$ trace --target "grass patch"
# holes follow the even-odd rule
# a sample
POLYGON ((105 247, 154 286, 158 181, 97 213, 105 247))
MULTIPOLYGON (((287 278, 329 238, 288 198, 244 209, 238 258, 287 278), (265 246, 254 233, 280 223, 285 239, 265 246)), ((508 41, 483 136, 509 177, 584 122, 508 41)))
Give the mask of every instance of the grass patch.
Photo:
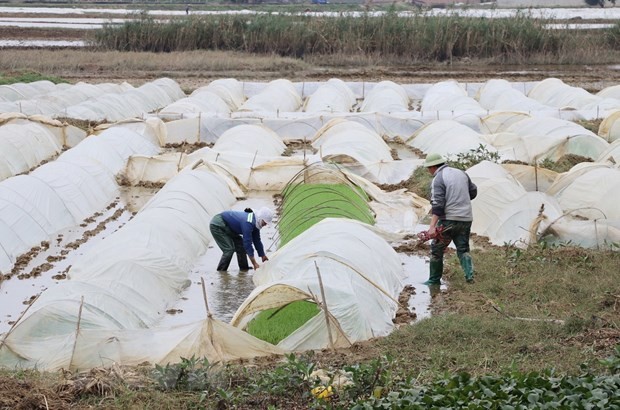
POLYGON ((280 214, 279 230, 281 235, 280 247, 284 245, 313 225, 328 217, 338 217, 358 220, 370 224, 374 224, 374 218, 369 207, 367 194, 360 188, 355 188, 345 184, 325 184, 295 183, 286 187, 282 194, 283 198, 282 208, 280 214))
POLYGON ((307 301, 297 301, 280 308, 275 308, 266 310, 261 312, 248 324, 247 331, 251 335, 275 345, 287 337, 321 311, 315 303, 307 301))
POLYGON ((4 85, 18 83, 29 83, 37 81, 44 81, 42 80, 50 81, 56 84, 61 83, 66 83, 67 81, 61 78, 53 76, 45 75, 36 72, 26 71, 24 72, 12 72, 7 74, 3 73, 0 73, 0 85, 4 85))
POLYGON ((539 165, 540 167, 544 168, 560 173, 567 172, 576 165, 580 163, 587 162, 594 162, 591 158, 581 156, 573 154, 567 154, 559 158, 556 162, 548 158, 544 159, 539 165))
POLYGON ((431 378, 444 372, 466 372, 476 375, 516 370, 526 372, 552 368, 561 373, 577 373, 584 362, 596 370, 600 366, 598 360, 604 358, 620 340, 620 322, 618 314, 620 307, 620 273, 617 268, 620 261, 620 253, 567 247, 550 247, 540 244, 525 250, 512 247, 493 248, 472 251, 476 273, 476 282, 472 286, 464 282, 458 259, 453 252, 446 256, 444 277, 450 282, 450 290, 435 297, 433 305, 435 315, 412 326, 404 327, 378 342, 378 349, 401 359, 402 372, 415 368, 421 379, 431 378), (551 323, 549 319, 560 320, 564 323, 551 323))

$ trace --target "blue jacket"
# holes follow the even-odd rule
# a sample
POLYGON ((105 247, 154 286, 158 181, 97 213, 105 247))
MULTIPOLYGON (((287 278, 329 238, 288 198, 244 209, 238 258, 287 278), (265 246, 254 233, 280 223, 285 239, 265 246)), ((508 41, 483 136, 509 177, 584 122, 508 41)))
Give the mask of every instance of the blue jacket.
POLYGON ((253 257, 254 253, 253 244, 257 252, 260 257, 265 256, 264 248, 260 236, 260 229, 257 227, 255 213, 248 213, 244 211, 225 211, 221 213, 221 215, 224 221, 232 231, 243 236, 243 245, 247 255, 253 257))

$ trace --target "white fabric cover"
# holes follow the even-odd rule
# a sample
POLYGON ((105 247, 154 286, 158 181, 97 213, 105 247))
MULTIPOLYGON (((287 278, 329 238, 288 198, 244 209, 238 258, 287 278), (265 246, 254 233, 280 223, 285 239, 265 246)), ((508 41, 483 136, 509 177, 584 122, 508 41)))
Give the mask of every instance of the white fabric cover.
POLYGON ((10 123, 0 126, 0 180, 25 172, 39 165, 42 161, 47 160, 55 155, 59 154, 62 148, 48 129, 39 123, 21 120, 16 120, 10 123))
POLYGON ((341 119, 333 119, 318 131, 311 144, 317 150, 320 157, 325 161, 332 161, 345 164, 353 159, 363 169, 357 170, 352 166, 353 171, 376 183, 396 183, 408 178, 414 168, 410 161, 393 161, 390 149, 380 136, 372 130, 358 123, 341 119))
POLYGON ((559 175, 555 182, 547 191, 550 195, 554 195, 558 200, 564 211, 589 219, 607 219, 615 221, 620 221, 620 208, 618 204, 620 200, 620 169, 602 163, 582 163, 573 167, 569 172, 559 175))
MULTIPOLYGON (((397 305, 395 300, 403 286, 401 282, 403 275, 400 259, 390 245, 365 224, 353 220, 327 218, 311 227, 271 255, 269 263, 264 264, 254 277, 257 287, 238 309, 231 321, 232 325, 243 328, 256 312, 283 305, 294 300, 302 300, 314 295, 321 301, 321 296, 315 264, 320 271, 325 292, 328 311, 337 322, 345 337, 337 337, 336 344, 340 346, 388 334, 394 327, 392 321, 397 305)), ((318 349, 327 347, 327 327, 324 315, 319 314, 298 329, 290 336, 279 343, 279 347, 292 350, 318 349)), ((338 336, 339 332, 335 330, 334 335, 338 336)))
MULTIPOLYGON (((81 329, 98 330, 97 342, 101 343, 119 330, 133 330, 152 326, 166 309, 175 301, 180 291, 187 286, 188 273, 197 257, 205 252, 210 241, 209 224, 211 217, 231 206, 235 200, 227 185, 221 178, 205 170, 196 169, 181 173, 158 192, 130 222, 88 251, 72 265, 66 282, 44 292, 6 339, 7 349, 27 360, 29 364, 48 363, 53 368, 63 365, 71 354, 72 343, 41 349, 41 344, 74 336, 79 318, 81 329), (29 344, 34 340, 38 340, 38 347, 29 344)), ((90 366, 88 357, 97 357, 99 345, 77 344, 80 354, 73 357, 73 366, 81 368, 90 366), (87 363, 80 363, 76 357, 86 358, 87 363)), ((147 353, 135 350, 139 344, 149 343, 147 338, 143 340, 130 339, 129 348, 118 349, 130 364, 138 358, 124 355, 134 352, 141 358, 147 353)), ((154 361, 163 359, 154 357, 154 361)))
POLYGON ((601 153, 596 162, 606 162, 608 161, 614 164, 620 164, 620 140, 617 140, 610 144, 608 148, 601 153))
POLYGON ((175 114, 198 113, 230 114, 231 110, 227 103, 219 96, 209 91, 203 91, 199 93, 192 93, 191 97, 182 98, 168 105, 160 110, 160 114, 175 114))
POLYGON ((502 132, 509 128, 513 123, 521 121, 527 118, 531 118, 532 116, 523 112, 509 111, 500 111, 480 118, 480 122, 479 127, 482 133, 489 134, 493 134, 502 132))
POLYGON ((278 156, 282 154, 286 148, 284 144, 277 134, 267 127, 259 125, 239 125, 224 132, 214 144, 213 149, 222 152, 229 152, 246 153, 265 156, 278 156))
MULTIPOLYGON (((62 117, 66 116, 66 111, 67 107, 80 103, 92 98, 95 98, 107 93, 120 93, 133 88, 129 83, 117 84, 104 83, 95 85, 83 83, 78 83, 74 85, 64 84, 58 84, 50 89, 44 90, 40 93, 26 93, 16 100, 10 100, 11 102, 0 103, 0 112, 20 112, 29 115, 35 115, 39 114, 44 115, 62 117)), ((18 85, 15 84, 10 87, 18 85)))
POLYGON ((612 112, 604 118, 599 127, 598 134, 599 136, 608 142, 612 143, 613 142, 620 139, 620 109, 612 112))
POLYGON ((497 134, 487 136, 486 139, 502 153, 503 158, 517 160, 529 163, 542 160, 547 158, 556 161, 565 155, 570 154, 596 159, 609 145, 606 141, 580 125, 569 121, 552 118, 526 118, 518 122, 514 122, 497 134))
POLYGON ((409 98, 403 87, 391 81, 382 81, 374 86, 365 97, 360 107, 360 111, 365 112, 381 112, 386 113, 408 111, 409 109, 409 98))
POLYGON ((191 96, 195 96, 205 91, 219 96, 228 106, 230 111, 234 111, 238 110, 245 100, 245 97, 242 83, 233 78, 228 78, 224 79, 218 79, 211 82, 207 85, 199 88, 192 92, 191 96))
POLYGON ((491 152, 496 152, 495 148, 486 143, 481 134, 473 130, 467 126, 452 120, 441 120, 428 123, 415 132, 405 143, 426 153, 434 152, 439 153, 445 156, 453 156, 475 150, 482 146, 487 150, 491 152))
POLYGON ((480 116, 488 115, 488 111, 481 106, 474 98, 470 97, 461 84, 454 80, 441 81, 432 85, 424 95, 420 109, 423 112, 437 112, 436 119, 438 119, 439 113, 444 112, 450 113, 450 119, 458 121, 473 128, 477 126, 480 116))
POLYGON ((502 164, 502 167, 508 171, 527 191, 537 191, 546 192, 549 187, 553 184, 558 175, 558 173, 554 171, 529 165, 517 164, 502 164))
POLYGON ((348 86, 341 79, 332 78, 323 84, 306 99, 303 111, 312 113, 319 112, 350 112, 356 101, 354 94, 348 86))
POLYGON ((146 113, 162 108, 185 96, 179 85, 171 79, 162 78, 119 94, 112 94, 108 93, 66 108, 65 116, 81 120, 114 122, 134 117, 139 117, 146 113))
POLYGON ((503 79, 492 79, 484 83, 477 93, 475 98, 479 101, 480 105, 486 109, 491 110, 498 110, 526 112, 536 116, 536 112, 551 110, 552 108, 526 96, 524 93, 514 88, 511 83, 503 79))
POLYGON ((517 246, 526 246, 542 232, 548 224, 562 215, 561 207, 554 198, 540 192, 528 192, 500 165, 488 161, 484 161, 467 170, 467 173, 478 188, 478 196, 472 201, 473 215, 472 232, 489 238, 490 242, 496 245, 513 244, 517 246), (543 204, 545 219, 538 225, 533 225, 543 204))
POLYGON ((611 110, 620 108, 620 101, 612 98, 606 98, 592 94, 582 88, 570 86, 566 84, 561 80, 556 78, 549 78, 542 81, 532 88, 528 94, 528 96, 546 105, 559 108, 566 108, 582 110, 594 109, 598 108, 602 110, 611 110))
POLYGON ((145 140, 141 135, 118 126, 105 131, 97 136, 91 136, 75 147, 65 152, 54 161, 42 165, 26 176, 13 177, 0 182, 0 201, 6 210, 0 216, 0 220, 4 221, 0 234, 0 273, 11 269, 17 257, 42 241, 48 240, 59 230, 79 223, 84 219, 108 205, 118 194, 118 186, 114 176, 123 169, 128 156, 138 153, 153 155, 159 152, 159 148, 145 140))
POLYGON ((299 93, 291 81, 284 79, 278 79, 272 81, 259 93, 251 97, 242 104, 239 108, 240 111, 271 112, 271 113, 280 112, 291 112, 296 111, 300 108, 302 100, 299 93))

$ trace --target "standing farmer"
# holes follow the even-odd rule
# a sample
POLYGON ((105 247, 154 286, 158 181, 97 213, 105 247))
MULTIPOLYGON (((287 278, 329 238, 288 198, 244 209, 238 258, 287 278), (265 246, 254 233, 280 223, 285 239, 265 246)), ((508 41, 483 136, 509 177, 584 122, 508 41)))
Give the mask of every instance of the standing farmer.
POLYGON ((259 265, 254 256, 254 247, 264 263, 267 259, 260 236, 260 229, 272 221, 273 216, 273 212, 270 208, 264 207, 255 213, 249 207, 244 211, 225 211, 213 217, 210 223, 210 231, 220 249, 222 250, 223 254, 217 267, 217 271, 226 271, 228 268, 234 253, 237 253, 237 259, 240 271, 245 271, 249 270, 247 255, 249 257, 254 269, 258 269, 259 265))
POLYGON ((428 281, 424 284, 431 285, 439 285, 443 272, 443 258, 446 247, 453 241, 457 250, 457 254, 467 282, 473 282, 474 276, 474 270, 469 245, 470 231, 473 219, 471 200, 477 196, 477 187, 464 171, 447 166, 445 158, 438 153, 429 153, 425 160, 424 165, 434 177, 431 184, 431 194, 432 216, 428 234, 433 240, 431 244, 430 272, 428 281))

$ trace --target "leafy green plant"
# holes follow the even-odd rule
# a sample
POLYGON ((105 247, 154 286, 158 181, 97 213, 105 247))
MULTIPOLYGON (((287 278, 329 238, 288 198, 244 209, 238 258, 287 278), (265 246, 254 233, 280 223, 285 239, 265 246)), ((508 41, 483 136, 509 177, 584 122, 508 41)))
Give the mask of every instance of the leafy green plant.
POLYGON ((601 363, 609 369, 611 373, 616 375, 620 374, 620 344, 615 347, 614 353, 609 357, 605 359, 601 360, 601 363))
POLYGON ((479 163, 486 160, 497 163, 501 160, 498 152, 490 151, 485 145, 481 144, 475 149, 473 149, 465 153, 458 153, 455 158, 450 158, 448 161, 448 165, 459 169, 466 170, 479 163))
POLYGON ((168 364, 164 366, 156 365, 153 373, 154 377, 161 389, 166 390, 178 390, 193 391, 208 390, 211 386, 210 381, 212 367, 207 358, 199 359, 193 356, 190 358, 182 358, 180 363, 168 364))
POLYGON ((254 382, 248 384, 251 394, 255 394, 267 391, 272 395, 278 395, 282 396, 295 394, 304 397, 309 398, 311 393, 311 389, 317 385, 318 381, 316 378, 310 377, 316 365, 305 356, 297 356, 292 353, 286 356, 287 362, 274 369, 258 376, 254 382))

